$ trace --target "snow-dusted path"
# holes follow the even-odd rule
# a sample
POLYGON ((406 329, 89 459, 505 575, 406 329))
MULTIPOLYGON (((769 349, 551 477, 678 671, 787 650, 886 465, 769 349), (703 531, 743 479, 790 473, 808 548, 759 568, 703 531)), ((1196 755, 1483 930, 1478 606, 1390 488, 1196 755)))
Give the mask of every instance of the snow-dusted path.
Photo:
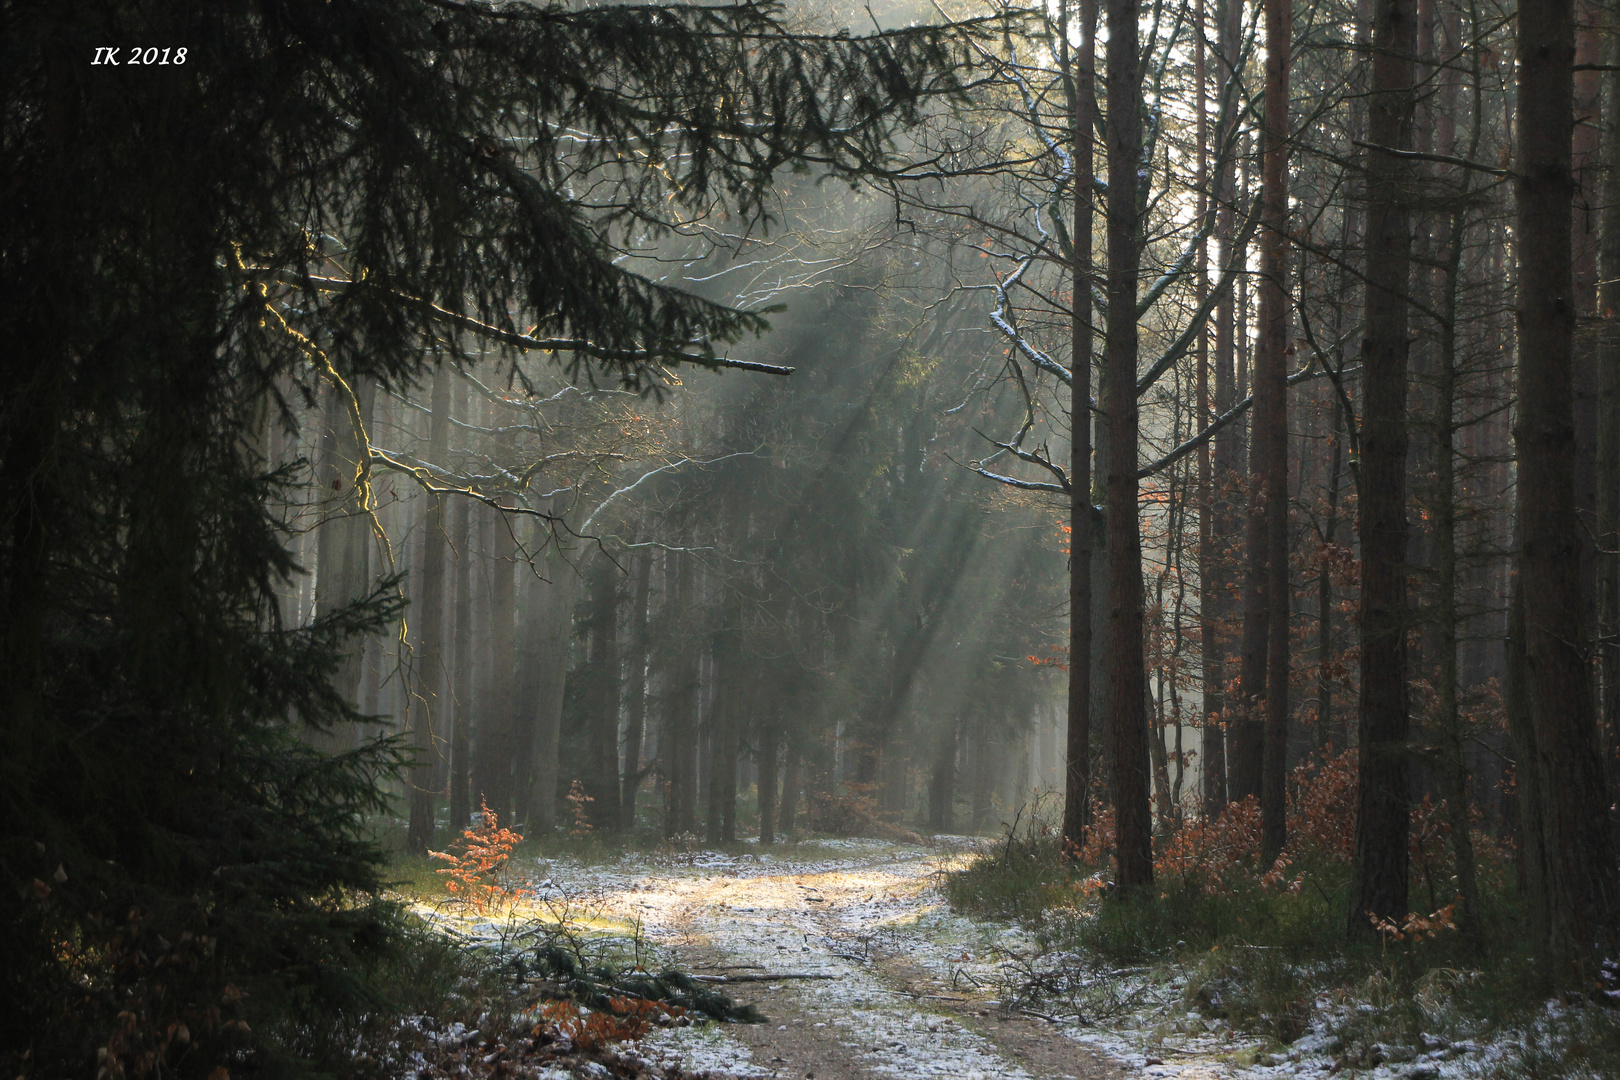
MULTIPOLYGON (((1339 992, 1319 995, 1309 1029, 1293 1046, 1276 1048, 1220 1019, 1205 1019, 1183 1001, 1188 973, 1171 967, 1099 971, 1092 980, 1084 957, 1077 970, 1101 996, 1083 1006, 1092 1024, 1066 1013, 1062 1024, 1006 1011, 998 1001, 1004 979, 1023 980, 1012 961, 1035 952, 1018 929, 952 915, 938 889, 939 873, 961 860, 971 840, 910 846, 859 840, 833 840, 767 849, 756 854, 631 854, 593 866, 563 859, 510 867, 526 886, 524 899, 502 914, 479 916, 443 902, 414 904, 420 914, 460 940, 514 955, 532 946, 537 927, 567 926, 567 932, 596 938, 613 964, 623 963, 636 938, 655 948, 638 956, 648 968, 669 964, 712 980, 727 979, 726 992, 769 1016, 769 1024, 705 1024, 660 1029, 625 1051, 650 1066, 680 1064, 668 1074, 818 1080, 933 1078, 1027 1080, 1331 1080, 1349 1060, 1365 1080, 1473 1080, 1498 1075, 1523 1045, 1558 1046, 1580 1035, 1565 1006, 1552 1002, 1534 1030, 1504 1029, 1488 1032, 1439 1000, 1426 1006, 1428 1030, 1415 1041, 1379 1027, 1374 1003, 1339 992)), ((568 1080, 564 1072, 549 1067, 538 1074, 544 1080, 568 1080)))
POLYGON ((740 857, 706 853, 654 860, 632 857, 604 867, 550 864, 545 873, 560 891, 584 890, 610 911, 639 917, 644 935, 690 970, 736 977, 788 973, 816 978, 735 984, 727 992, 762 1009, 770 1023, 666 1032, 653 1041, 662 1054, 682 1057, 688 1066, 741 1076, 840 1078, 938 1077, 1019 1080, 1112 1080, 1132 1072, 1038 1020, 1006 1015, 994 1006, 994 946, 1016 944, 1016 932, 951 916, 935 886, 936 874, 952 857, 938 849, 845 840, 740 857))

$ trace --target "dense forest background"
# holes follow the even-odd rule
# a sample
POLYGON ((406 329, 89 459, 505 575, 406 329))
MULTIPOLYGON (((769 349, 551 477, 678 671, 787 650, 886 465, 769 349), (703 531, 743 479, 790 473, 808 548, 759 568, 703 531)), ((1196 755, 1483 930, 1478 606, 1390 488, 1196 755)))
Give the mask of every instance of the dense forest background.
POLYGON ((6 215, 0 238, 0 476, 5 708, 0 966, 7 1048, 84 1046, 137 999, 155 1016, 218 1010, 243 988, 296 1013, 347 1000, 346 971, 386 952, 397 928, 378 891, 385 851, 440 849, 485 805, 531 834, 654 836, 685 843, 998 830, 1042 791, 1063 798, 1061 834, 1074 853, 1102 844, 1122 894, 1152 885, 1159 854, 1189 827, 1251 813, 1264 864, 1298 856, 1301 787, 1325 768, 1355 771, 1342 919, 1352 939, 1410 914, 1415 855, 1479 942, 1477 863, 1507 854, 1530 948, 1549 986, 1589 983, 1620 916, 1610 794, 1620 776, 1620 215, 1620 35, 1603 5, 1432 0, 1121 0, 883 9, 344 3, 52 7, 6 0, 0 22, 6 215))

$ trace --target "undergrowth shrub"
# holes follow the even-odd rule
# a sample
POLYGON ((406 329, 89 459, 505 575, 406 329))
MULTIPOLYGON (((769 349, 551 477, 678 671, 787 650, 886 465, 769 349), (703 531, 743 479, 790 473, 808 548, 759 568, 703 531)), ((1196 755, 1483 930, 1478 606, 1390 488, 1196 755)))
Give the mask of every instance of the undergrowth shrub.
POLYGON ((965 869, 946 875, 943 888, 952 906, 992 917, 1036 921, 1046 912, 1063 904, 1070 897, 1069 888, 1074 876, 1071 869, 1063 865, 1060 833, 1050 822, 1035 820, 1026 830, 1009 829, 996 846, 972 860, 965 869))
POLYGON ((524 839, 522 835, 500 825, 497 813, 481 802, 481 824, 464 831, 460 854, 429 851, 430 858, 447 862, 449 866, 437 870, 445 879, 445 888, 452 898, 481 914, 492 908, 509 907, 527 895, 528 891, 506 880, 506 873, 512 853, 524 839))
POLYGON ((849 794, 812 792, 808 800, 806 814, 809 826, 815 832, 840 836, 876 838, 909 843, 921 843, 922 837, 900 823, 900 815, 882 811, 872 792, 874 785, 851 784, 849 794))
POLYGON ((1620 1014, 1609 1008, 1577 1005, 1571 1008, 1552 1011, 1529 1028, 1521 1047, 1507 1058, 1498 1071, 1501 1080, 1605 1080, 1620 1075, 1620 1014))
POLYGON ((1279 1043, 1292 1043, 1304 1033, 1310 1018, 1318 973, 1300 965, 1279 947, 1238 945, 1210 951, 1197 961, 1189 972, 1184 995, 1186 1003, 1205 1017, 1229 1020, 1243 1029, 1256 1031, 1279 1043))
POLYGON ((654 1026, 665 1025, 684 1016, 687 1010, 658 1001, 616 996, 607 999, 603 1009, 594 1010, 568 1000, 548 1002, 539 1009, 535 1034, 553 1041, 566 1039, 575 1047, 588 1051, 600 1049, 612 1043, 639 1039, 654 1026))
POLYGON ((1469 1024, 1518 1022, 1534 990, 1522 948, 1523 913, 1510 887, 1511 852, 1476 830, 1474 838, 1482 894, 1477 905, 1487 949, 1464 939, 1454 926, 1456 903, 1446 806, 1427 799, 1413 809, 1411 838, 1412 902, 1418 910, 1380 926, 1372 941, 1348 939, 1350 870, 1354 839, 1356 762, 1353 752, 1299 766, 1290 777, 1288 842, 1279 859, 1262 860, 1260 812, 1254 799, 1231 804, 1217 819, 1192 819, 1171 835, 1157 837, 1152 893, 1116 893, 1112 887, 1113 815, 1098 807, 1084 844, 1065 851, 1048 814, 1021 821, 944 883, 947 897, 957 909, 1021 921, 1034 932, 1035 954, 1017 958, 1026 985, 1010 992, 1023 1001, 1060 1000, 1078 1015, 1096 1014, 1100 1002, 1129 999, 1129 981, 1159 964, 1173 963, 1184 976, 1183 1006, 1284 1044, 1304 1034, 1321 1001, 1342 1005, 1342 1037, 1357 1068, 1375 1065, 1382 1046, 1418 1044, 1424 1032, 1467 1029, 1469 1024))

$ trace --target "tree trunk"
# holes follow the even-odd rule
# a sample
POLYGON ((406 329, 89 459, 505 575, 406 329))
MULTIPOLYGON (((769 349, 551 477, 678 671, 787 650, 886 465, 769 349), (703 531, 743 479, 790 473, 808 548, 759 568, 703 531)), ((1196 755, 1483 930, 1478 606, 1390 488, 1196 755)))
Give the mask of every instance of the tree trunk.
POLYGON ((643 550, 636 557, 636 578, 632 602, 632 628, 626 686, 626 727, 624 741, 623 778, 621 782, 619 823, 622 831, 633 834, 635 830, 637 799, 642 777, 642 759, 646 710, 649 633, 648 614, 652 557, 649 551, 643 550))
POLYGON ((711 845, 735 839, 735 806, 736 776, 738 759, 736 729, 738 723, 740 688, 738 679, 731 670, 736 664, 736 644, 727 632, 721 631, 713 664, 715 686, 709 726, 710 742, 710 764, 706 824, 706 840, 711 845), (729 838, 726 834, 729 822, 732 834, 729 838))
POLYGON ((1519 891, 1526 904, 1531 943, 1549 940, 1551 915, 1546 902, 1546 859, 1539 771, 1532 765, 1537 755, 1537 735, 1530 702, 1531 690, 1526 649, 1525 610, 1522 584, 1515 576, 1511 588, 1505 656, 1504 704, 1514 753, 1512 795, 1505 818, 1518 826, 1517 865, 1519 891))
POLYGON ((941 736, 935 752, 929 787, 929 828, 936 833, 948 833, 954 829, 954 788, 958 742, 957 730, 960 722, 950 722, 941 736))
POLYGON ((1585 655, 1585 598, 1581 577, 1581 536, 1576 514, 1573 373, 1574 296, 1570 228, 1574 33, 1572 0, 1547 0, 1519 7, 1517 239, 1518 243, 1518 408, 1513 435, 1518 456, 1517 509, 1519 581, 1523 590, 1525 658, 1534 746, 1520 760, 1520 772, 1536 771, 1544 855, 1541 897, 1548 915, 1545 936, 1533 943, 1552 981, 1574 986, 1591 974, 1592 947, 1612 936, 1617 884, 1607 815, 1607 787, 1598 743, 1590 668, 1585 655))
MULTIPOLYGON (((660 752, 663 757, 667 789, 665 801, 665 836, 694 832, 697 791, 697 695, 699 687, 699 653, 695 642, 678 643, 670 675, 670 700, 666 713, 666 730, 660 738, 660 752)), ((691 601, 694 569, 672 554, 668 558, 669 573, 676 579, 668 615, 673 619, 685 619, 693 609, 691 601)))
MULTIPOLYGON (((1439 335, 1435 393, 1435 491, 1432 518, 1435 594, 1434 615, 1437 657, 1436 704, 1441 758, 1438 770, 1447 807, 1451 851, 1458 896, 1457 924, 1464 941, 1476 950, 1483 944, 1478 913, 1478 887, 1472 838, 1470 783, 1459 697, 1457 498, 1455 470, 1457 424, 1457 309, 1467 214, 1460 209, 1453 211, 1438 241, 1443 260, 1438 309, 1439 335)), ((1466 148, 1456 146, 1454 118, 1460 89, 1460 73, 1452 66, 1440 74, 1438 144, 1441 154, 1476 153, 1481 120, 1476 115, 1474 144, 1466 148)), ((1460 24, 1455 10, 1442 15, 1447 50, 1456 52, 1461 46, 1460 24)), ((1472 188, 1472 176, 1460 177, 1466 191, 1472 188)))
POLYGON ((587 756, 584 778, 586 794, 592 799, 590 821, 595 828, 616 831, 621 794, 619 788, 619 723, 621 687, 618 642, 618 567, 604 555, 597 555, 590 573, 589 615, 587 672, 588 698, 585 716, 587 756))
POLYGON ((1093 556, 1091 422, 1093 332, 1091 322, 1092 251, 1094 152, 1096 0, 1080 0, 1081 42, 1078 55, 1070 62, 1066 5, 1063 9, 1064 32, 1059 35, 1071 124, 1074 195, 1071 337, 1070 562, 1069 568, 1070 652, 1063 835, 1065 844, 1077 849, 1083 844, 1090 813, 1090 757, 1092 678, 1092 568, 1093 556))
MULTIPOLYGON (((414 693, 411 705, 411 723, 413 760, 409 773, 410 796, 407 841, 410 852, 424 855, 433 842, 435 793, 431 785, 437 757, 433 730, 440 711, 439 689, 444 672, 443 638, 446 545, 443 500, 429 495, 424 523, 418 599, 414 612, 420 628, 419 646, 413 659, 414 693)), ((432 382, 428 459, 436 464, 444 461, 448 451, 450 374, 441 363, 432 382)))
POLYGON ((1262 132, 1262 194, 1260 338, 1255 367, 1256 423, 1253 445, 1263 447, 1266 563, 1267 649, 1262 771, 1260 789, 1263 857, 1268 861, 1280 856, 1286 839, 1286 792, 1289 707, 1289 621, 1291 596, 1288 553, 1288 453, 1287 364, 1289 305, 1287 273, 1289 85, 1293 0, 1264 0, 1267 48, 1264 122, 1262 132))
POLYGON ((716 764, 715 782, 719 790, 720 822, 720 840, 725 843, 735 843, 737 839, 737 803, 741 762, 741 737, 747 718, 750 685, 744 677, 733 678, 733 685, 729 688, 727 714, 716 764))
POLYGON ((889 814, 904 815, 909 805, 910 762, 906 748, 912 741, 912 733, 908 730, 896 730, 890 733, 883 754, 883 809, 889 814))
POLYGON ((975 733, 968 745, 966 757, 972 764, 971 816, 970 833, 981 834, 989 824, 992 812, 993 777, 998 758, 997 747, 983 738, 982 733, 975 733))
MULTIPOLYGON (((1209 572, 1213 615, 1204 687, 1206 723, 1204 733, 1204 814, 1212 819, 1225 810, 1232 788, 1228 747, 1238 744, 1237 714, 1226 692, 1231 667, 1228 647, 1221 637, 1223 625, 1235 609, 1232 576, 1231 539, 1238 531, 1235 497, 1239 481, 1241 425, 1232 423, 1213 439, 1211 471, 1214 529, 1217 546, 1209 572)), ((1226 414, 1237 402, 1236 340, 1247 280, 1246 274, 1239 279, 1238 292, 1226 290, 1216 308, 1213 392, 1215 414, 1226 414)), ((1235 256, 1236 160, 1231 152, 1221 155, 1215 179, 1215 195, 1218 202, 1216 232, 1220 265, 1231 265, 1235 256)), ((1238 58, 1243 4, 1235 0, 1227 0, 1221 6, 1216 42, 1222 96, 1226 95, 1238 58)), ((1217 143, 1224 148, 1232 146, 1229 127, 1217 134, 1217 143)))
POLYGON ((1109 556, 1107 698, 1111 766, 1117 828, 1117 885, 1128 890, 1152 884, 1153 876, 1151 821, 1144 704, 1146 699, 1143 594, 1137 472, 1139 418, 1136 391, 1138 347, 1137 306, 1141 213, 1138 176, 1141 152, 1141 83, 1137 0, 1108 0, 1107 87, 1110 108, 1107 131, 1109 197, 1107 203, 1108 305, 1104 407, 1109 445, 1106 484, 1107 547, 1109 556))
MULTIPOLYGON (((1571 212, 1572 266, 1576 314, 1587 317, 1597 312, 1599 292, 1599 215, 1602 163, 1599 157, 1602 74, 1596 69, 1602 62, 1601 20, 1604 8, 1594 0, 1577 0, 1575 18, 1575 64, 1587 69, 1573 72, 1573 128, 1571 146, 1571 168, 1574 186, 1571 212)), ((1577 371, 1577 383, 1586 375, 1588 385, 1576 387, 1577 398, 1594 389, 1588 382, 1593 371, 1577 371)), ((1576 410, 1592 406, 1590 399, 1576 402, 1576 410)), ((1592 442, 1583 445, 1590 455, 1592 442)))
POLYGON ((1605 756, 1610 792, 1620 791, 1620 33, 1611 32, 1608 41, 1605 138, 1604 211, 1602 224, 1600 313, 1604 321, 1602 342, 1598 356, 1597 436, 1595 537, 1598 556, 1597 642, 1601 685, 1601 727, 1606 736, 1605 756))
POLYGON ((779 718, 767 717, 761 712, 759 726, 758 780, 757 785, 760 822, 760 844, 765 845, 774 844, 776 836, 777 790, 778 761, 780 754, 781 724, 779 718))
POLYGON ((1469 810, 1469 778, 1459 704, 1456 501, 1455 465, 1456 405, 1456 313, 1464 214, 1453 214, 1445 238, 1446 262, 1440 313, 1439 367, 1436 388, 1437 426, 1434 503, 1432 521, 1435 561, 1433 570, 1436 590, 1434 612, 1437 642, 1436 705, 1441 754, 1439 772, 1447 805, 1451 847, 1459 899, 1457 924, 1465 940, 1475 947, 1481 943, 1477 904, 1478 895, 1469 810))
MULTIPOLYGON (((1317 655, 1318 660, 1316 730, 1316 747, 1319 755, 1325 755, 1329 746, 1334 745, 1332 700, 1334 691, 1331 675, 1331 666, 1335 654, 1333 644, 1333 588, 1331 562, 1324 556, 1318 571, 1317 655)), ((1324 547, 1336 543, 1343 448, 1343 410, 1336 400, 1331 408, 1334 418, 1328 488, 1328 509, 1322 536, 1324 547)), ((1336 748, 1341 750, 1345 747, 1340 743, 1336 748)))
POLYGON ((542 566, 546 581, 531 580, 525 621, 525 677, 531 681, 525 715, 520 718, 513 779, 524 799, 520 812, 533 831, 549 834, 556 825, 561 718, 573 632, 573 617, 579 577, 570 561, 553 547, 542 566))
POLYGON ((1166 738, 1170 721, 1168 717, 1164 674, 1162 667, 1156 676, 1156 692, 1151 692, 1146 706, 1150 716, 1149 755, 1153 776, 1153 799, 1158 821, 1157 827, 1167 835, 1173 827, 1174 809, 1170 782, 1169 753, 1166 738))
MULTIPOLYGON (((472 499, 458 496, 453 505, 451 530, 455 561, 454 573, 453 652, 451 688, 454 702, 450 762, 450 824, 452 836, 467 828, 472 814, 471 797, 470 727, 474 693, 472 640, 473 630, 471 523, 472 499)), ((466 386, 462 382, 453 394, 456 418, 465 418, 467 402, 466 386)))
MULTIPOLYGON (((1408 437, 1406 414, 1411 171, 1398 156, 1370 149, 1367 159, 1366 313, 1362 357, 1363 399, 1359 516, 1361 558, 1358 807, 1349 924, 1351 935, 1372 935, 1370 915, 1398 921, 1408 913, 1409 721, 1406 637, 1408 631, 1406 481, 1408 437)), ((1413 0, 1376 0, 1373 24, 1373 68, 1369 112, 1369 142, 1378 147, 1410 149, 1416 20, 1413 0)))
POLYGON ((512 766, 515 718, 515 569, 517 560, 508 520, 498 510, 487 510, 490 547, 491 630, 490 635, 491 668, 487 710, 483 712, 478 744, 481 796, 504 820, 510 819, 514 812, 514 780, 512 766))
MULTIPOLYGON (((1230 799, 1237 801, 1261 796, 1265 733, 1263 714, 1267 672, 1270 607, 1267 596, 1269 581, 1267 570, 1268 543, 1265 499, 1269 420, 1258 386, 1252 415, 1249 459, 1248 504, 1244 524, 1244 571, 1240 657, 1240 694, 1231 728, 1228 786, 1230 799)), ((1263 339, 1257 352, 1257 364, 1266 349, 1263 339)))
POLYGON ((779 832, 784 839, 791 839, 796 834, 796 816, 801 784, 801 754, 796 741, 790 737, 785 750, 783 765, 779 817, 779 832))
MULTIPOLYGON (((1217 580, 1221 573, 1216 546, 1216 498, 1213 450, 1207 441, 1198 453, 1198 510, 1199 644, 1201 663, 1202 707, 1197 726, 1200 733, 1199 757, 1203 814, 1207 817, 1216 817, 1224 806, 1224 749, 1220 717, 1223 710, 1221 687, 1224 675, 1217 628, 1219 608, 1217 580)), ((1204 0, 1196 0, 1195 60, 1198 215, 1201 220, 1207 212, 1208 185, 1207 74, 1205 49, 1206 15, 1204 0)), ((1220 410, 1212 411, 1208 328, 1198 336, 1197 356, 1197 429, 1207 425, 1220 410)), ((1208 244, 1201 244, 1197 260, 1197 297, 1200 304, 1207 298, 1208 244)), ((1230 212, 1223 206, 1217 207, 1217 235, 1222 218, 1230 222, 1230 212)), ((1217 306, 1229 308, 1229 302, 1224 299, 1217 306)), ((1227 170, 1223 154, 1222 173, 1227 170)))

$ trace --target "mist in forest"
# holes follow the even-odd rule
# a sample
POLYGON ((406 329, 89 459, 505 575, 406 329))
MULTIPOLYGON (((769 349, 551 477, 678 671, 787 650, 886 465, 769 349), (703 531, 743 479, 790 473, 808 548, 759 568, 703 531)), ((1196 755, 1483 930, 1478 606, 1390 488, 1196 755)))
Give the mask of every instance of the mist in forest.
POLYGON ((310 499, 287 507, 299 570, 286 580, 283 615, 294 625, 360 596, 377 570, 392 570, 407 604, 400 622, 358 644, 345 670, 357 702, 381 729, 416 732, 430 762, 410 780, 430 796, 435 832, 411 834, 417 846, 464 825, 483 799, 504 817, 535 827, 772 841, 809 830, 884 834, 997 829, 1036 793, 1062 790, 1061 687, 1064 539, 1055 507, 1009 496, 965 467, 985 451, 976 429, 1006 421, 1006 393, 986 386, 983 312, 970 302, 919 303, 936 284, 896 252, 852 257, 845 251, 882 207, 804 183, 798 205, 765 237, 698 236, 659 254, 668 281, 721 296, 738 287, 781 306, 768 333, 728 354, 792 374, 665 372, 649 393, 572 383, 551 358, 469 360, 413 385, 365 388, 361 408, 375 468, 373 506, 359 506, 353 492, 352 413, 338 390, 296 412, 297 434, 274 444, 274 461, 316 472, 310 499))

